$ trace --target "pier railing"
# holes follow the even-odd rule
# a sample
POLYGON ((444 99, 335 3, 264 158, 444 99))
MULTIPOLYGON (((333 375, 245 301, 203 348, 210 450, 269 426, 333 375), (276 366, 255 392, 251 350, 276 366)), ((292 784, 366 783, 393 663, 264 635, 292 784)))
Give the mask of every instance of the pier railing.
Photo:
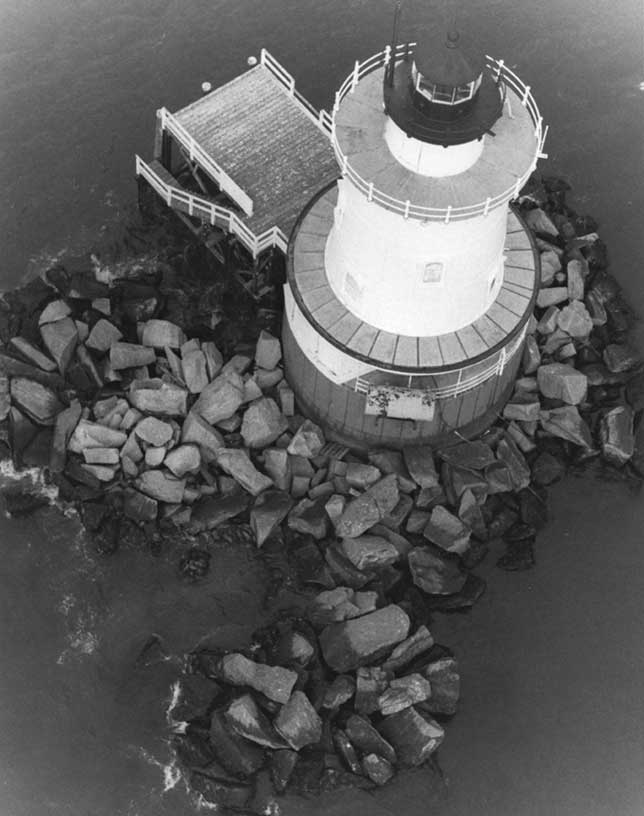
POLYGON ((468 206, 437 208, 421 206, 390 196, 376 188, 373 183, 363 178, 354 168, 338 142, 335 119, 342 100, 355 89, 360 79, 381 67, 389 65, 392 59, 398 61, 413 53, 415 43, 400 44, 392 51, 390 46, 361 63, 356 61, 353 71, 345 80, 336 93, 332 116, 332 144, 343 175, 349 178, 357 188, 371 200, 376 201, 388 209, 401 213, 406 218, 449 222, 451 220, 467 218, 478 215, 487 215, 490 210, 517 197, 521 189, 535 168, 538 158, 544 157, 543 149, 547 132, 535 100, 530 91, 530 86, 526 86, 504 63, 487 56, 486 61, 498 83, 502 83, 515 94, 521 104, 527 109, 533 124, 536 148, 529 167, 513 185, 497 195, 468 206))
MULTIPOLYGON (((526 328, 524 327, 510 345, 501 349, 492 362, 482 370, 468 376, 468 368, 464 367, 458 370, 457 382, 443 386, 433 386, 423 389, 430 399, 445 399, 458 396, 481 385, 492 377, 499 376, 503 373, 505 367, 519 350, 525 337, 526 328)), ((373 384, 367 378, 356 378, 353 384, 353 390, 360 393, 367 394, 371 389, 381 390, 387 386, 373 384)), ((420 375, 416 374, 408 374, 408 391, 418 391, 422 389, 410 387, 412 380, 418 380, 420 375)), ((435 380, 440 379, 441 373, 431 375, 435 380)))
POLYGON ((238 206, 250 217, 253 213, 253 201, 241 188, 199 144, 171 113, 166 108, 162 108, 157 112, 160 122, 161 128, 171 134, 188 152, 191 161, 196 161, 199 165, 238 206))
POLYGON ((137 155, 136 160, 136 175, 143 177, 165 202, 168 206, 192 216, 200 218, 206 223, 235 235, 255 258, 263 251, 275 246, 285 253, 287 249, 288 241, 282 230, 275 226, 257 235, 245 224, 237 214, 208 200, 168 183, 137 155))
POLYGON ((260 63, 269 70, 278 81, 285 87, 288 92, 300 105, 303 111, 327 136, 331 136, 332 130, 332 118, 328 112, 323 109, 318 111, 295 87, 295 78, 264 48, 261 49, 260 63))

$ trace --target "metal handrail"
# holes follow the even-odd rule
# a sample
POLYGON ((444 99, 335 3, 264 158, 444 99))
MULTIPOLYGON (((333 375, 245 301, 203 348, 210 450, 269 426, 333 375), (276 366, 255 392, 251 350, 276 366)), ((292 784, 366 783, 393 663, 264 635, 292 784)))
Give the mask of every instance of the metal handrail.
POLYGON ((285 87, 288 92, 300 105, 304 113, 324 132, 326 136, 331 137, 332 131, 332 119, 328 112, 323 109, 318 110, 296 89, 294 77, 264 48, 261 48, 260 63, 269 70, 278 81, 285 87))
POLYGON ((414 43, 400 44, 392 51, 389 46, 361 63, 356 62, 353 71, 345 80, 336 93, 332 116, 332 142, 335 154, 344 176, 349 178, 358 189, 372 201, 376 201, 388 209, 401 213, 404 217, 423 220, 448 221, 467 218, 477 215, 487 215, 490 210, 517 197, 521 189, 535 168, 537 160, 544 157, 543 149, 547 131, 543 126, 543 119, 529 88, 503 62, 486 55, 487 65, 493 72, 497 82, 502 82, 520 98, 520 102, 528 111, 533 123, 536 147, 533 159, 524 174, 509 188, 499 194, 472 205, 456 207, 451 205, 445 208, 418 206, 408 200, 404 201, 388 195, 363 178, 353 167, 339 144, 336 131, 336 116, 342 100, 354 90, 361 78, 383 66, 387 66, 392 59, 399 60, 413 53, 414 43))
POLYGON ((189 152, 190 159, 198 162, 200 166, 239 207, 250 217, 253 213, 253 201, 249 196, 198 143, 171 113, 164 107, 157 111, 162 130, 166 130, 174 136, 189 152))
MULTIPOLYGON (((425 389, 397 387, 404 391, 423 391, 432 399, 444 399, 460 395, 481 385, 492 377, 502 374, 503 370, 521 347, 525 336, 526 326, 522 330, 508 349, 502 349, 492 364, 482 371, 468 378, 463 376, 463 372, 467 371, 467 367, 454 370, 459 372, 458 381, 450 385, 433 387, 425 389)), ((382 388, 382 385, 373 385, 364 378, 355 378, 353 390, 360 393, 368 393, 371 388, 382 388)), ((410 377, 419 375, 410 373, 410 377)), ((432 376, 440 377, 440 373, 432 376)))
POLYGON ((280 227, 274 226, 257 235, 241 220, 237 214, 206 199, 168 184, 147 164, 137 154, 136 159, 136 176, 142 176, 163 199, 169 207, 181 205, 185 208, 190 216, 200 216, 206 219, 209 223, 235 235, 255 258, 265 249, 276 247, 286 253, 288 242, 280 227))

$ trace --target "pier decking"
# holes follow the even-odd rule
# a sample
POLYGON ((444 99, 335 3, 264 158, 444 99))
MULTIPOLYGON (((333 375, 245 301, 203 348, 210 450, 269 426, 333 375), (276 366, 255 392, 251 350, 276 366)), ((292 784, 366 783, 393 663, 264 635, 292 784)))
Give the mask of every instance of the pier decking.
POLYGON ((301 211, 314 194, 340 176, 331 141, 331 119, 325 111, 318 112, 296 91, 293 78, 267 52, 262 51, 261 63, 173 114, 163 108, 158 114, 160 133, 169 135, 189 159, 227 194, 234 206, 229 209, 208 201, 207 196, 184 191, 157 155, 154 162, 146 163, 137 156, 137 174, 142 175, 169 205, 181 212, 196 216, 237 236, 254 257, 269 246, 276 246, 285 251, 289 235, 301 211))

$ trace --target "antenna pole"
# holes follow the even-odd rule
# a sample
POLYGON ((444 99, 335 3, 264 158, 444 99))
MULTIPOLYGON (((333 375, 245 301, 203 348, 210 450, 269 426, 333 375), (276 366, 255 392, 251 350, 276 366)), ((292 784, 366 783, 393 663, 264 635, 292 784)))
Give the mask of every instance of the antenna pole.
POLYGON ((402 0, 398 0, 395 8, 391 43, 390 60, 387 69, 386 83, 389 87, 393 87, 395 62, 395 51, 397 44, 400 17, 402 4, 402 0))

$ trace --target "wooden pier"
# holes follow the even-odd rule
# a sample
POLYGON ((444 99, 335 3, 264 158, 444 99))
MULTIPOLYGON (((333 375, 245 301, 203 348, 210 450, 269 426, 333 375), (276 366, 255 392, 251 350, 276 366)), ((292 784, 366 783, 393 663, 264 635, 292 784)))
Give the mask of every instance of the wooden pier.
MULTIPOLYGON (((193 230, 203 235, 204 226, 240 245, 251 257, 256 269, 261 254, 274 248, 286 253, 290 233, 299 215, 314 194, 337 178, 339 172, 331 141, 331 119, 325 111, 318 111, 296 90, 293 77, 267 52, 263 49, 260 64, 173 114, 164 108, 157 112, 157 128, 153 161, 147 162, 136 156, 136 172, 193 230)), ((210 245, 214 247, 217 241, 210 238, 210 245)))

